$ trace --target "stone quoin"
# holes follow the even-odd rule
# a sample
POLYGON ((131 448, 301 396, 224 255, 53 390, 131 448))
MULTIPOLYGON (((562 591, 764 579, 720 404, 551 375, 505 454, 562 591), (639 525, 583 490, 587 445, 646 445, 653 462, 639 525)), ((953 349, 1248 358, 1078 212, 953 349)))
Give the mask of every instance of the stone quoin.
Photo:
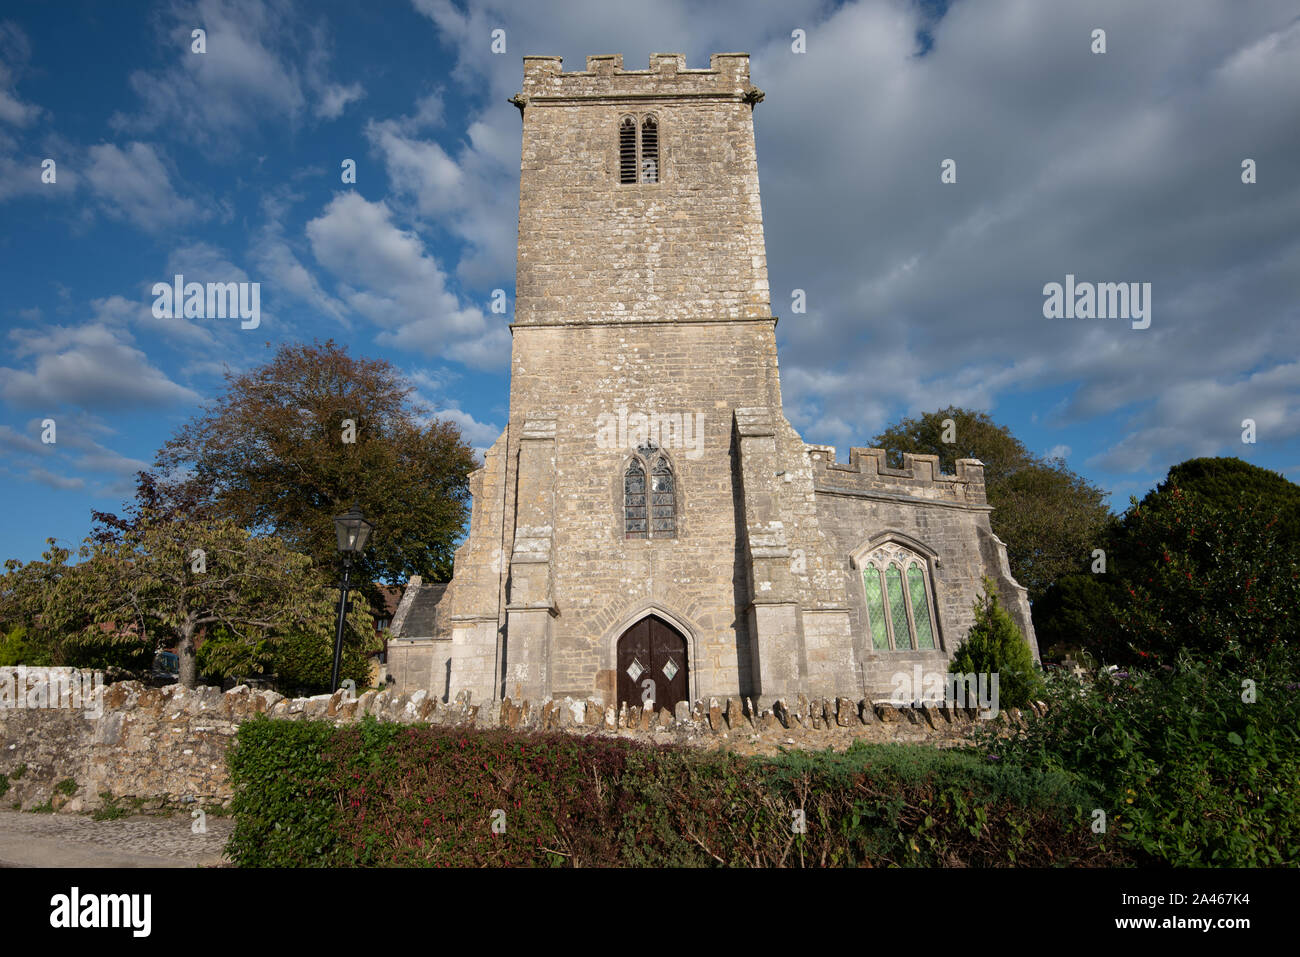
POLYGON ((471 478, 472 518, 448 587, 411 583, 394 618, 387 668, 399 691, 425 689, 446 703, 467 692, 475 701, 589 699, 608 707, 676 712, 730 699, 752 699, 757 712, 802 699, 889 701, 897 672, 943 672, 971 625, 982 577, 989 577, 1038 658, 1025 589, 1011 577, 1004 545, 991 531, 981 462, 959 459, 955 475, 940 474, 937 456, 905 455, 901 469, 888 467, 883 450, 854 448, 843 464, 832 447, 805 443, 783 414, 768 278, 752 113, 764 95, 750 82, 748 54, 713 54, 708 69, 688 69, 682 54, 652 54, 648 70, 624 70, 621 56, 590 56, 583 71, 564 72, 559 56, 524 57, 523 90, 512 99, 523 121, 516 293, 508 425, 471 478), (687 450, 649 434, 643 443, 608 440, 609 425, 632 410, 700 424, 687 450))

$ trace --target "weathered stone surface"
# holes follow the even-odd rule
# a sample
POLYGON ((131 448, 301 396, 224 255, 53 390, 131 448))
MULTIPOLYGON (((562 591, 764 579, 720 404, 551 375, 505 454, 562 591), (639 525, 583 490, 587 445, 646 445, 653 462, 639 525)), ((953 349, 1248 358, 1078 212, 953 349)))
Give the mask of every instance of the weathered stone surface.
POLYGON ((733 731, 739 730, 745 723, 745 719, 740 698, 736 697, 729 697, 726 702, 726 719, 727 727, 733 731))
POLYGON ((773 713, 782 727, 787 729, 791 726, 792 718, 788 708, 784 699, 776 699, 773 704, 773 713))
MULTIPOLYGON (((327 714, 334 696, 275 700, 260 693, 215 696, 210 692, 140 694, 141 688, 108 688, 102 713, 90 717, 77 709, 0 709, 0 773, 10 774, 12 800, 30 808, 51 799, 56 782, 71 777, 79 789, 64 811, 93 810, 101 792, 145 798, 159 806, 176 804, 185 797, 211 804, 230 800, 225 753, 241 722, 270 710, 277 720, 325 720, 342 725, 358 721, 364 713, 362 701, 407 723, 428 719, 435 727, 512 727, 524 710, 509 699, 493 704, 435 708, 436 697, 422 692, 383 695, 367 692, 357 701, 340 703, 334 715, 327 714), (29 772, 15 780, 11 774, 21 764, 28 764, 29 772), (230 707, 203 707, 219 698, 230 707)), ((569 698, 548 700, 535 709, 538 725, 577 733, 620 734, 648 741, 729 747, 747 753, 771 753, 782 746, 843 748, 856 739, 927 741, 946 745, 966 740, 975 723, 969 716, 952 722, 917 719, 915 709, 883 704, 863 709, 869 723, 840 725, 839 716, 853 714, 854 703, 838 698, 831 716, 823 699, 809 705, 811 715, 821 714, 820 727, 784 726, 778 716, 782 701, 754 716, 754 727, 735 734, 742 721, 738 701, 701 700, 693 710, 680 701, 675 712, 622 708, 622 724, 615 709, 587 701, 582 712, 598 724, 578 724, 572 706, 582 703, 569 698)), ((1008 729, 1018 717, 1013 713, 1005 718, 1008 729)))
POLYGON ((324 694, 307 698, 304 703, 303 710, 303 718, 311 720, 320 719, 325 717, 332 699, 332 695, 324 694))
MULTIPOLYGON (((747 54, 715 54, 706 69, 689 69, 679 54, 655 54, 648 70, 624 69, 621 56, 593 56, 585 69, 565 71, 556 57, 524 60, 517 269, 508 424, 470 480, 474 503, 469 535, 456 554, 454 582, 437 617, 454 623, 447 651, 410 658, 412 674, 445 659, 453 686, 491 701, 502 678, 512 699, 546 700, 565 689, 615 705, 618 634, 652 613, 688 638, 691 695, 723 699, 762 692, 791 700, 798 689, 822 699, 855 688, 881 699, 897 670, 941 670, 969 627, 984 574, 995 580, 1000 597, 1034 644, 1027 597, 1011 577, 1004 547, 991 532, 982 463, 959 459, 952 475, 939 473, 937 456, 905 455, 901 469, 887 466, 884 449, 850 449, 848 462, 836 462, 834 448, 806 443, 782 409, 754 135, 756 92, 747 54), (877 651, 871 641, 861 563, 868 542, 922 568, 926 615, 932 606, 941 649, 877 651), (677 508, 674 540, 626 534, 622 471, 653 428, 655 445, 671 459, 677 508), (653 117, 660 144, 641 181, 621 182, 618 130, 625 119, 644 130, 653 117), (503 650, 508 674, 493 671, 503 650)), ((839 713, 793 702, 801 724, 829 726, 839 713)))
POLYGON ((845 727, 858 723, 856 705, 849 698, 839 697, 835 699, 835 721, 838 726, 845 727))

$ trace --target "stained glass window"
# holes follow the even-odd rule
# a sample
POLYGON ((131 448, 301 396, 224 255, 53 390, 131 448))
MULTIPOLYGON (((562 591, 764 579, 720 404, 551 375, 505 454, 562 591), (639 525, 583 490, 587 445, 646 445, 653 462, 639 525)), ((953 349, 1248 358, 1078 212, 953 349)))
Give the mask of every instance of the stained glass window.
POLYGON ((936 650, 939 644, 928 577, 928 562, 907 548, 895 542, 887 542, 872 551, 861 559, 867 618, 867 627, 870 631, 873 649, 880 651, 897 650, 936 650))
POLYGON ((671 462, 652 442, 638 449, 626 467, 624 474, 624 516, 625 538, 676 538, 677 494, 676 479, 671 462))
POLYGON ((625 534, 627 538, 647 538, 646 478, 644 468, 639 459, 633 458, 626 468, 624 479, 624 510, 625 534))
POLYGON ((885 616, 884 595, 879 568, 873 563, 868 563, 863 571, 863 576, 867 599, 868 622, 872 635, 873 647, 878 650, 889 650, 890 648, 885 616))
POLYGON ((908 566, 907 579, 913 620, 915 627, 916 645, 918 649, 931 650, 935 648, 932 624, 930 620, 930 608, 926 593, 923 571, 918 563, 913 562, 908 566))
POLYGON ((673 472, 667 460, 661 456, 655 461, 651 475, 651 527, 654 537, 673 537, 675 533, 675 497, 673 472))

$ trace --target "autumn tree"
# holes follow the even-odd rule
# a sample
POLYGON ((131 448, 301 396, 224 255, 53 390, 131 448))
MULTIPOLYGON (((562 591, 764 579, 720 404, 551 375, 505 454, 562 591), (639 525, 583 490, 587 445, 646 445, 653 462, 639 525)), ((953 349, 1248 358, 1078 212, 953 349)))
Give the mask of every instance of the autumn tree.
POLYGON ((290 549, 308 555, 320 567, 337 568, 333 518, 356 502, 377 528, 372 544, 354 566, 359 581, 404 580, 414 573, 436 581, 450 578, 454 549, 469 511, 468 473, 476 467, 473 452, 452 423, 427 418, 427 411, 410 402, 413 389, 387 361, 354 358, 333 342, 282 346, 269 363, 239 375, 228 371, 225 392, 162 446, 157 463, 166 476, 183 476, 185 490, 208 510, 247 529, 276 533, 290 549))
POLYGON ((1028 589, 1031 602, 1036 602, 1057 577, 1084 569, 1111 517, 1104 503, 1105 493, 1066 467, 1063 461, 1036 456, 1004 426, 998 425, 985 413, 952 407, 901 421, 873 438, 872 445, 886 449, 890 466, 901 467, 903 453, 938 455, 941 471, 953 474, 957 459, 974 458, 983 461, 988 503, 993 506, 991 521, 993 532, 1006 544, 1011 569, 1017 581, 1028 589))

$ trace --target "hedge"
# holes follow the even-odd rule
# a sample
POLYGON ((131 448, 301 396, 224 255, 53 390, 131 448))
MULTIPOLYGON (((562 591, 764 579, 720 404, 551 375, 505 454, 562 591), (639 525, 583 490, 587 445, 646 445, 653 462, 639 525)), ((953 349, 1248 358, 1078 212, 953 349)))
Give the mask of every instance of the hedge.
POLYGON ((1126 863, 1122 853, 1088 828, 1086 792, 1069 771, 1040 772, 976 753, 909 745, 854 744, 847 752, 791 753, 765 759, 590 736, 466 730, 378 723, 372 718, 348 727, 260 718, 243 724, 230 755, 236 826, 226 850, 240 866, 1052 866, 1106 866, 1126 863))

